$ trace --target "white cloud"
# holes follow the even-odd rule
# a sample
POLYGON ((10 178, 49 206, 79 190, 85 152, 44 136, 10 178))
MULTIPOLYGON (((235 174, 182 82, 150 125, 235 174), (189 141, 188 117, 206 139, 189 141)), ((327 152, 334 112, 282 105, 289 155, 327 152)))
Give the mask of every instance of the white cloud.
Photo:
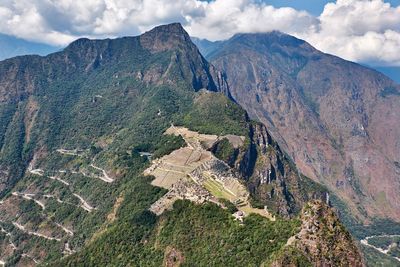
POLYGON ((14 2, 12 1, 6 2, 7 6, 0 6, 0 32, 25 39, 46 43, 62 45, 72 41, 77 37, 72 35, 52 29, 46 20, 38 10, 39 6, 35 5, 34 1, 20 0, 14 2))
POLYGON ((58 45, 65 45, 79 37, 99 38, 138 34, 160 24, 172 22, 181 22, 191 35, 213 40, 228 38, 238 32, 262 32, 278 30, 303 38, 322 51, 334 54, 355 61, 379 64, 400 65, 400 7, 393 7, 381 0, 338 0, 333 3, 327 3, 320 17, 315 17, 306 12, 288 8, 275 8, 258 0, 216 0, 209 2, 194 0, 89 0, 82 1, 69 0, 0 0, 0 32, 35 41, 58 45))
POLYGON ((400 65, 400 24, 400 6, 396 7, 392 7, 381 0, 339 0, 335 3, 328 3, 319 17, 319 25, 318 30, 305 34, 297 33, 296 35, 305 39, 322 51, 334 54, 350 60, 381 65, 400 65))
POLYGON ((316 18, 303 11, 297 11, 291 8, 276 8, 264 4, 246 0, 217 0, 207 5, 205 9, 205 15, 201 17, 193 17, 189 22, 187 28, 190 33, 196 36, 207 38, 213 40, 227 38, 238 32, 265 32, 278 29, 284 32, 291 33, 300 33, 310 31, 314 26, 316 22, 316 18))

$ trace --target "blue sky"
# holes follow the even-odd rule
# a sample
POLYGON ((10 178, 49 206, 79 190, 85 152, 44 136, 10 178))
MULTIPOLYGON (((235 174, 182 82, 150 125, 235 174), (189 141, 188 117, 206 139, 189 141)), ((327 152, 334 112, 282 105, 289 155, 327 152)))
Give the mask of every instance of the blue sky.
MULTIPOLYGON (((276 7, 291 7, 300 10, 302 9, 307 11, 314 15, 318 16, 318 15, 322 13, 323 10, 326 3, 330 2, 334 2, 336 1, 316 0, 263 0, 264 3, 270 4, 276 7)), ((389 3, 393 6, 399 6, 400 4, 400 0, 386 0, 385 2, 389 3)))
POLYGON ((319 50, 336 55, 346 59, 366 64, 379 65, 400 66, 400 0, 336 0, 332 1, 316 0, 175 0, 88 0, 81 1, 70 0, 0 0, 0 33, 39 43, 62 47, 80 37, 97 38, 111 38, 130 35, 137 35, 158 25, 180 21, 190 35, 211 40, 221 40, 229 38, 236 33, 247 32, 265 32, 277 30, 290 34, 307 41, 319 50))
POLYGON ((318 15, 322 12, 325 5, 325 4, 330 1, 322 0, 265 0, 262 2, 269 4, 270 4, 276 7, 292 7, 299 10, 305 10, 309 12, 314 15, 318 15))

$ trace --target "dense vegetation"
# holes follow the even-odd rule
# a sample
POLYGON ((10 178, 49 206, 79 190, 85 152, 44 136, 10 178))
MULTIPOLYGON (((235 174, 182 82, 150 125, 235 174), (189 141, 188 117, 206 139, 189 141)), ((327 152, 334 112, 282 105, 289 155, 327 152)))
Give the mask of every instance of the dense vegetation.
POLYGON ((362 246, 362 251, 364 255, 367 265, 367 266, 371 267, 382 266, 382 267, 387 266, 399 266, 399 262, 395 259, 387 255, 385 255, 378 251, 372 248, 364 246, 362 246))
MULTIPOLYGON (((210 134, 248 134, 248 122, 246 114, 241 108, 221 94, 202 91, 196 93, 181 72, 178 61, 171 65, 171 57, 183 51, 169 51, 153 54, 142 48, 137 38, 122 39, 110 43, 83 39, 72 44, 65 51, 42 58, 42 68, 35 66, 28 70, 35 78, 32 82, 37 88, 31 96, 22 98, 19 104, 14 103, 2 104, 0 112, 0 143, 2 148, 0 156, 2 166, 15 164, 16 176, 5 193, 8 198, 11 192, 35 192, 35 199, 43 199, 46 194, 54 197, 45 201, 47 207, 43 210, 33 201, 20 198, 16 207, 23 216, 7 218, 1 226, 11 234, 10 240, 20 248, 8 261, 11 265, 24 258, 23 253, 45 262, 54 262, 62 256, 64 243, 77 250, 84 248, 82 252, 63 260, 63 264, 122 265, 159 266, 163 261, 165 249, 174 247, 184 253, 187 264, 191 265, 207 255, 202 264, 212 259, 220 263, 233 263, 240 258, 244 265, 259 263, 267 259, 269 254, 280 249, 296 228, 297 221, 280 221, 273 223, 259 217, 249 217, 243 227, 233 220, 229 211, 223 210, 214 205, 198 206, 185 202, 177 202, 175 210, 159 218, 147 211, 150 204, 156 201, 166 191, 149 185, 151 178, 142 176, 143 170, 149 166, 149 161, 138 153, 145 152, 153 153, 153 157, 160 157, 184 145, 183 138, 162 134, 171 124, 182 125, 194 130, 210 134), (33 231, 53 229, 55 223, 66 226, 75 232, 70 238, 60 230, 53 233, 61 242, 30 236, 10 223, 15 220, 33 231), (101 166, 116 178, 115 182, 108 184, 82 174, 87 173, 102 175, 90 165, 101 166), (156 70, 169 73, 164 79, 174 83, 161 81, 149 82, 142 80, 146 72, 152 73, 156 70), (42 168, 45 176, 23 173, 36 154, 33 168, 42 168), (91 213, 79 208, 80 203, 77 194, 95 208, 91 213), (55 151, 60 148, 81 151, 79 156, 61 154, 55 151), (191 232, 193 227, 200 230, 194 232, 197 244, 193 245, 184 232, 191 232), (93 51, 102 52, 102 60, 88 61, 93 51), (206 249, 211 237, 214 254, 207 254, 206 249), (63 183, 48 178, 55 175, 63 179, 63 183), (65 66, 64 57, 74 64, 65 66), (187 220, 181 220, 183 211, 187 220), (250 250, 254 245, 258 249, 250 250)), ((29 57, 20 59, 28 66, 29 57)), ((30 63, 38 64, 39 57, 30 63)))
MULTIPOLYGON (((199 206, 186 201, 177 201, 173 210, 158 218, 145 210, 139 211, 139 207, 132 204, 121 208, 120 214, 129 214, 129 216, 121 216, 118 223, 110 228, 102 237, 97 239, 86 249, 77 255, 61 262, 61 264, 68 266, 85 265, 105 265, 160 266, 166 256, 165 252, 172 247, 184 255, 183 266, 236 266, 258 266, 281 248, 290 236, 294 234, 299 225, 297 220, 272 222, 255 215, 246 218, 243 226, 233 220, 229 212, 220 208, 214 204, 210 204, 199 206), (127 208, 131 209, 128 213, 127 208)), ((134 199, 138 204, 138 199, 134 199)))
POLYGON ((208 92, 201 92, 194 102, 194 106, 184 117, 182 123, 189 128, 196 131, 208 134, 214 134, 221 135, 232 134, 246 136, 247 134, 247 124, 246 126, 247 116, 244 110, 224 96, 215 94, 208 92))
MULTIPOLYGON (((170 124, 181 125, 202 133, 219 135, 234 134, 244 136, 249 141, 249 121, 244 110, 221 94, 204 91, 196 92, 199 81, 187 74, 200 72, 192 62, 198 55, 189 54, 198 51, 180 44, 179 48, 152 53, 141 45, 140 38, 121 38, 115 40, 93 41, 82 39, 75 42, 63 51, 44 58, 26 56, 15 60, 14 64, 21 64, 20 78, 35 77, 22 82, 33 86, 32 92, 25 92, 17 99, 0 105, 0 167, 13 172, 3 193, 6 199, 16 197, 0 224, 10 235, 0 236, 19 246, 7 263, 16 264, 28 255, 39 260, 45 265, 49 263, 55 266, 159 266, 166 261, 180 262, 185 266, 258 266, 281 254, 287 239, 299 229, 298 219, 278 219, 273 222, 257 215, 247 216, 242 225, 231 217, 234 207, 226 203, 227 209, 222 209, 214 204, 196 205, 188 201, 176 201, 173 210, 158 217, 148 211, 149 206, 167 192, 150 184, 152 178, 143 176, 143 172, 150 163, 140 152, 150 152, 155 159, 185 145, 181 137, 163 135, 170 124), (61 241, 48 240, 28 233, 15 226, 15 220, 33 231, 48 231, 61 241), (12 192, 30 192, 45 203, 44 210, 33 200, 12 196, 12 192), (103 168, 115 179, 111 184, 98 179, 103 168), (74 235, 70 236, 61 230, 53 231, 55 223, 73 229, 74 235), (27 169, 30 163, 43 171, 43 175, 31 174, 27 169), (66 243, 78 252, 68 257, 64 254, 66 243), (79 154, 60 154, 57 149, 77 150, 79 154), (89 203, 92 209, 82 209, 82 199, 89 203), (9 210, 15 210, 17 215, 13 216, 9 210)), ((218 157, 228 161, 234 150, 224 138, 215 152, 218 157)), ((300 265, 307 264, 306 260, 296 251, 291 251, 300 265)), ((314 187, 312 183, 303 190, 314 187)))
POLYGON ((212 151, 216 157, 228 163, 228 164, 235 160, 235 154, 237 154, 237 152, 233 146, 229 141, 227 138, 225 138, 219 141, 213 146, 212 151))

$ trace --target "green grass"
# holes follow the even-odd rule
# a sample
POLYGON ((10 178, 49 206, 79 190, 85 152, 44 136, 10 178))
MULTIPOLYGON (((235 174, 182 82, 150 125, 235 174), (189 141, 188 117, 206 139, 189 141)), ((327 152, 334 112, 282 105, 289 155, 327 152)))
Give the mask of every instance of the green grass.
POLYGON ((232 201, 235 197, 234 195, 225 189, 224 188, 222 185, 213 179, 211 178, 207 178, 207 179, 203 184, 208 191, 210 191, 211 194, 218 198, 221 198, 226 199, 232 201))

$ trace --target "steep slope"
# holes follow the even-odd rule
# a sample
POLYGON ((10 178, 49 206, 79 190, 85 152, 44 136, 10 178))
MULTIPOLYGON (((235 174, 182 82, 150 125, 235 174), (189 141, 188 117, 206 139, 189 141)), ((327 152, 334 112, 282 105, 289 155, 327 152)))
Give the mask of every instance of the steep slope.
POLYGON ((214 65, 225 73, 229 86, 229 95, 249 112, 250 117, 263 122, 280 145, 293 159, 301 172, 327 186, 347 203, 355 216, 362 222, 374 217, 389 218, 400 221, 400 171, 399 167, 400 105, 400 87, 378 72, 318 51, 302 40, 277 32, 262 34, 240 34, 217 46, 215 50, 209 54, 209 58, 214 65))
MULTIPOLYGON (((146 161, 136 153, 130 153, 135 146, 145 147, 149 152, 167 153, 170 148, 179 145, 179 141, 161 135, 168 125, 189 110, 196 90, 203 88, 216 91, 208 64, 198 52, 181 26, 176 23, 155 29, 139 37, 131 37, 112 40, 97 40, 79 39, 62 51, 45 57, 27 56, 10 59, 0 63, 1 136, 0 169, 1 193, 0 216, 1 226, 10 238, 8 246, 11 250, 13 258, 7 253, 1 256, 2 260, 8 257, 11 261, 32 260, 41 261, 60 257, 61 253, 69 254, 80 247, 101 227, 127 183, 132 183, 128 177, 139 172, 146 161)), ((149 198, 157 198, 157 190, 150 191, 149 198)))
POLYGON ((27 166, 27 162, 33 158, 37 150, 55 150, 64 144, 65 139, 76 147, 86 146, 97 137, 119 131, 118 127, 123 121, 132 120, 127 115, 140 106, 143 96, 151 91, 145 87, 180 86, 189 86, 195 90, 205 88, 216 91, 216 87, 212 80, 208 64, 201 56, 181 27, 172 25, 163 29, 156 29, 140 37, 122 38, 114 40, 93 41, 86 39, 77 40, 63 51, 43 58, 35 56, 19 57, 2 62, 0 69, 0 95, 2 115, 0 137, 1 157, 2 191, 18 177, 22 175, 18 168, 8 167, 17 164, 27 166), (114 118, 113 125, 99 129, 95 126, 107 123, 114 118), (168 44, 164 47, 156 45, 160 43, 168 44), (23 147, 29 148, 22 155, 23 147), (42 127, 41 131, 32 124, 42 127))
POLYGON ((329 195, 326 188, 314 182, 309 178, 302 175, 287 155, 281 150, 279 146, 273 139, 264 125, 252 122, 249 127, 249 143, 240 148, 236 149, 231 146, 224 139, 218 142, 210 149, 218 157, 234 168, 240 178, 245 181, 252 198, 252 204, 257 207, 261 208, 266 207, 275 214, 288 218, 297 215, 305 204, 312 199, 318 199, 329 202, 329 195))
POLYGON ((313 201, 304 206, 300 216, 302 224, 299 232, 289 239, 285 247, 277 254, 275 259, 271 262, 271 266, 304 266, 308 262, 313 263, 313 266, 363 266, 364 264, 357 248, 353 243, 350 234, 345 230, 343 225, 339 221, 335 214, 325 204, 318 201, 313 201))
MULTIPOLYGON (((0 260, 10 265, 22 266, 51 263, 56 266, 81 265, 99 266, 111 265, 168 266, 181 263, 206 265, 204 259, 217 265, 239 261, 245 265, 259 265, 281 249, 290 237, 298 232, 301 223, 296 217, 305 203, 315 198, 326 200, 326 190, 300 174, 273 139, 265 127, 249 120, 245 111, 218 91, 228 92, 222 75, 203 58, 182 27, 177 23, 158 27, 138 37, 129 37, 112 40, 77 40, 62 51, 45 57, 33 56, 19 57, 0 62, 0 177, 1 181, 0 222, 0 260), (201 152, 221 159, 205 172, 209 173, 227 170, 230 180, 249 192, 255 208, 249 207, 243 223, 234 220, 235 203, 218 199, 198 205, 185 200, 176 202, 171 210, 157 216, 150 208, 162 198, 168 198, 167 190, 152 185, 154 177, 145 175, 145 170, 150 167, 150 158, 156 162, 162 158, 185 148, 190 152, 187 162, 201 152), (214 135, 220 141, 208 151, 185 140, 183 135, 164 134, 173 126, 182 126, 203 134, 214 135), (253 213, 258 207, 274 214, 274 220, 253 213), (231 147, 223 137, 237 139, 237 135, 244 139, 240 145, 231 147)), ((185 172, 168 170, 175 177, 185 172)), ((222 191, 224 187, 214 182, 213 186, 222 191)))

